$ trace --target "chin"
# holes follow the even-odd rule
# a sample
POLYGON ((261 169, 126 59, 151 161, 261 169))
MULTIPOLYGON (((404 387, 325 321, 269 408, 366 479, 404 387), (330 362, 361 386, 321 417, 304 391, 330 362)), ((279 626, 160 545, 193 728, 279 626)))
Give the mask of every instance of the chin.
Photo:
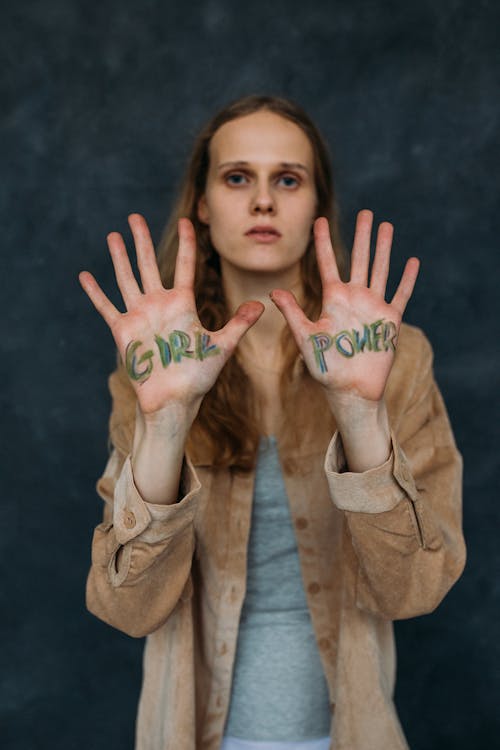
POLYGON ((261 246, 260 248, 256 248, 246 249, 240 253, 231 257, 220 254, 222 265, 226 264, 236 271, 241 273, 270 274, 276 275, 281 273, 286 274, 300 263, 302 255, 299 255, 290 259, 290 254, 283 250, 277 252, 269 246, 265 247, 261 246))

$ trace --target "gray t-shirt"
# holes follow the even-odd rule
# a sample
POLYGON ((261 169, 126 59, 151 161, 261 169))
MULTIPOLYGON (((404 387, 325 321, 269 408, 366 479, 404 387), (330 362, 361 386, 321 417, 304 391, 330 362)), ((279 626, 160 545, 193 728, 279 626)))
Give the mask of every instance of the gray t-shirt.
POLYGON ((296 542, 275 437, 261 438, 257 462, 248 553, 247 588, 240 621, 229 710, 224 735, 251 740, 298 741, 328 736, 331 717, 328 688, 319 655, 304 591, 296 542))

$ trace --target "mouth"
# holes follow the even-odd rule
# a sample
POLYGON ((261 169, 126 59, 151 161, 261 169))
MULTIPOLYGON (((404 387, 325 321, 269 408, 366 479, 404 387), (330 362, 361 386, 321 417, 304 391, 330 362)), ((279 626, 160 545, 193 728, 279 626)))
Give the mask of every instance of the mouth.
POLYGON ((281 233, 278 230, 271 226, 262 225, 260 226, 254 226, 244 234, 251 238, 263 242, 272 242, 277 240, 281 237, 281 233))

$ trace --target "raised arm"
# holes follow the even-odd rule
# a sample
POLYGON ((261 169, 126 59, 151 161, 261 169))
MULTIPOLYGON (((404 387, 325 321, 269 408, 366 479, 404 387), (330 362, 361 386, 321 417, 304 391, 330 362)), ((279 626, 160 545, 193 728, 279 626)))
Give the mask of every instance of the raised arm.
POLYGON ((368 209, 358 213, 352 256, 350 281, 345 283, 340 279, 326 218, 318 218, 314 225, 315 244, 323 291, 322 312, 317 322, 308 320, 289 291, 279 289, 272 291, 272 299, 286 318, 311 375, 323 385, 327 399, 340 431, 349 469, 358 472, 367 470, 384 462, 389 454, 389 428, 384 392, 393 363, 399 329, 406 305, 412 293, 419 269, 417 257, 408 260, 398 288, 391 302, 385 302, 385 296, 393 234, 393 225, 384 221, 379 228, 372 271, 369 280, 370 243, 373 215, 368 209))
POLYGON ((155 504, 170 503, 177 501, 180 474, 186 438, 204 395, 213 385, 220 371, 242 336, 261 314, 263 307, 259 302, 245 302, 222 330, 213 333, 204 329, 198 318, 193 291, 196 247, 194 229, 188 218, 179 220, 179 245, 173 289, 165 289, 161 282, 153 245, 147 225, 142 215, 132 214, 129 220, 135 243, 142 290, 134 277, 122 236, 115 232, 108 235, 108 242, 117 280, 127 311, 121 314, 107 297, 91 274, 85 271, 79 277, 84 290, 109 326, 137 396, 138 409, 135 436, 131 459, 136 486, 145 500, 155 504))
POLYGON ((414 257, 408 260, 396 293, 390 303, 385 301, 393 225, 380 224, 371 276, 369 281, 370 236, 373 216, 368 210, 358 213, 349 283, 340 281, 326 220, 318 219, 315 224, 316 249, 323 285, 323 309, 318 322, 308 321, 289 292, 277 289, 271 296, 288 321, 311 373, 323 385, 338 428, 326 454, 325 469, 332 500, 345 514, 355 556, 357 606, 383 618, 394 620, 430 612, 437 606, 460 575, 465 564, 466 552, 462 531, 461 481, 463 464, 455 443, 444 403, 433 376, 431 347, 421 332, 411 327, 401 330, 402 315, 413 290, 420 263, 414 257), (391 391, 391 415, 386 404, 386 388, 391 391), (399 358, 399 370, 392 372, 395 359, 399 358))
MULTIPOLYGON (((166 289, 162 286, 151 239, 145 220, 139 214, 128 217, 135 243, 142 290, 134 277, 122 236, 115 232, 107 237, 118 285, 127 310, 121 314, 107 297, 91 274, 85 271, 79 275, 82 286, 110 328, 126 369, 129 387, 133 388, 137 397, 135 430, 132 448, 115 444, 103 475, 98 483, 98 490, 105 503, 103 522, 95 528, 92 546, 92 564, 87 581, 87 608, 99 618, 130 635, 140 637, 157 629, 167 618, 183 596, 189 596, 190 573, 194 548, 194 517, 200 485, 192 467, 184 458, 185 440, 204 395, 211 387, 241 337, 261 314, 263 307, 258 301, 244 303, 224 328, 216 332, 204 330, 197 315, 193 289, 196 250, 193 225, 186 218, 179 221, 179 247, 173 289, 166 289)), ((112 376, 113 386, 117 388, 117 376, 112 376)))

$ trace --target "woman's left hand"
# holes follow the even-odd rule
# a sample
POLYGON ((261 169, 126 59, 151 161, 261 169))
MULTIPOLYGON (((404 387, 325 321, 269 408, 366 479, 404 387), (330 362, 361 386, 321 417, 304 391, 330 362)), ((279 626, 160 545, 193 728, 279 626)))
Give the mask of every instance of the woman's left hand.
POLYGON ((419 260, 413 257, 408 259, 398 287, 390 303, 385 301, 385 296, 394 226, 387 222, 381 223, 378 230, 375 254, 369 281, 370 243, 373 219, 373 212, 365 209, 358 212, 351 262, 350 282, 343 282, 340 277, 330 237, 328 221, 323 217, 316 219, 314 226, 315 247, 323 291, 322 308, 319 320, 313 323, 304 314, 292 293, 281 289, 272 290, 271 297, 284 316, 293 334, 311 375, 325 387, 330 403, 362 400, 372 402, 381 402, 393 362, 402 315, 413 291, 419 269, 419 260))

